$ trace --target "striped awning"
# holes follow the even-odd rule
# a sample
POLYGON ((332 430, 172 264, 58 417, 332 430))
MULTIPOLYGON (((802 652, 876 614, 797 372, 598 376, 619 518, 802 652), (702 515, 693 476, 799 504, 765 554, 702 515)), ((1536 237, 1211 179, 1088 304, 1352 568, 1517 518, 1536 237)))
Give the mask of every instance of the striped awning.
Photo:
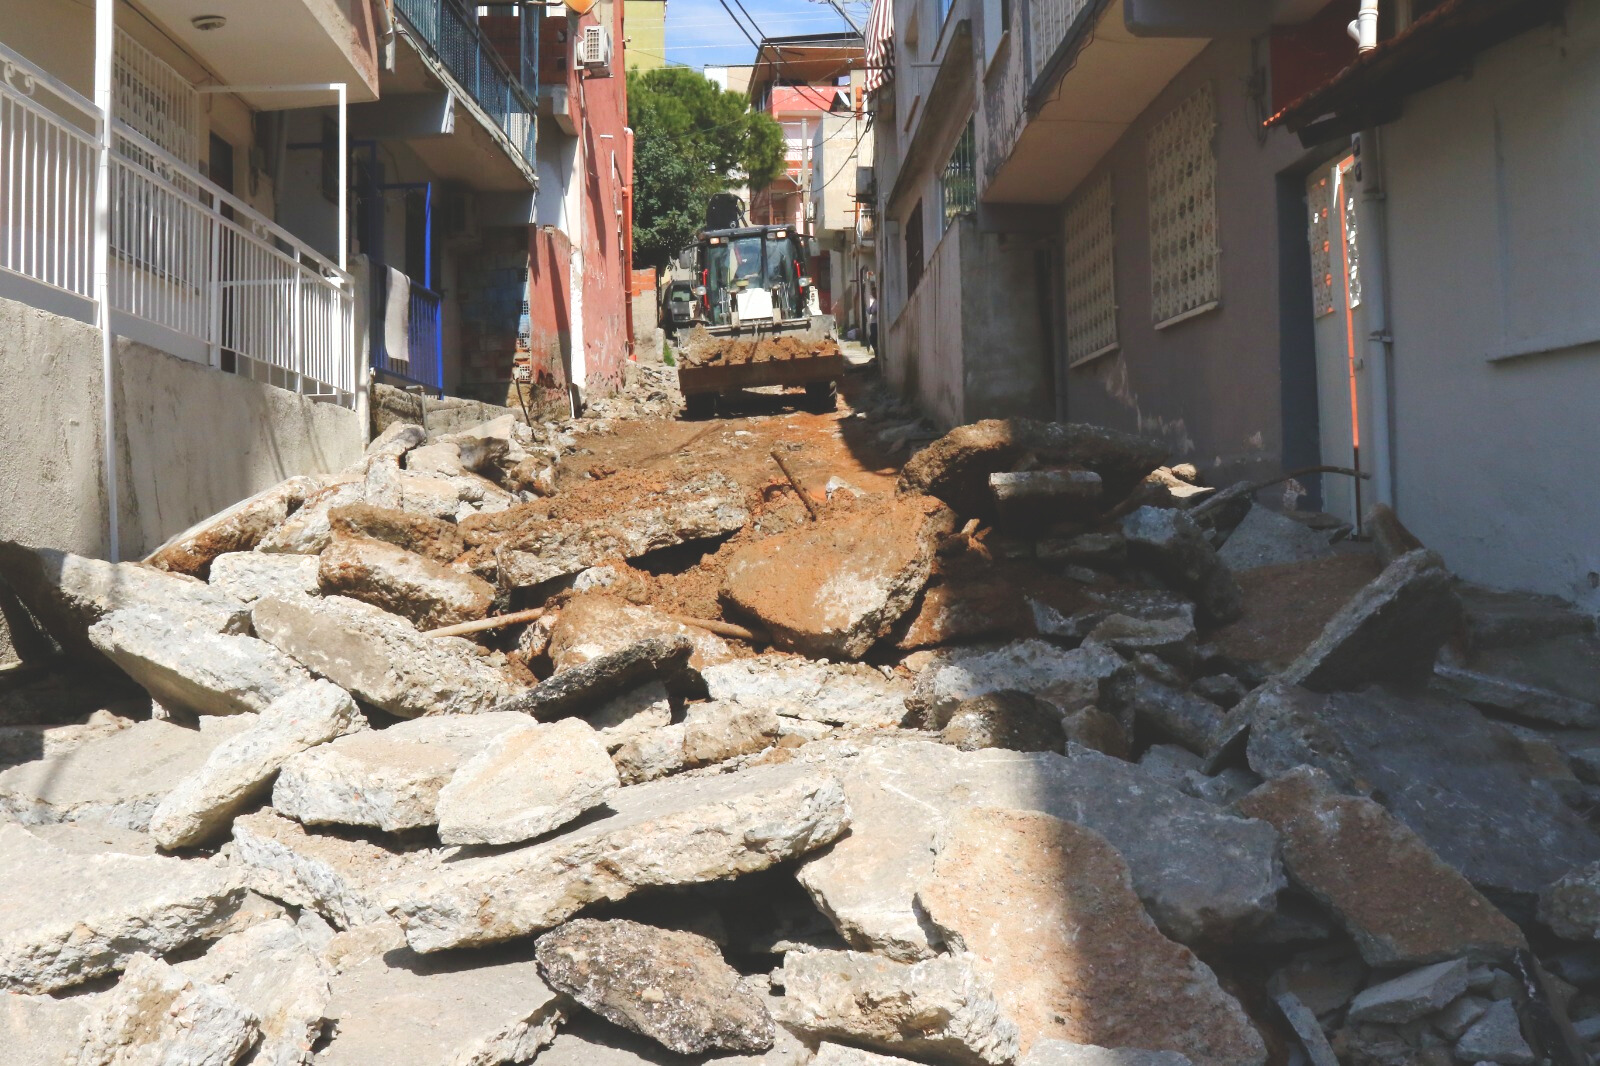
POLYGON ((876 91, 893 76, 894 0, 874 0, 865 33, 865 56, 866 62, 865 87, 868 92, 876 91))

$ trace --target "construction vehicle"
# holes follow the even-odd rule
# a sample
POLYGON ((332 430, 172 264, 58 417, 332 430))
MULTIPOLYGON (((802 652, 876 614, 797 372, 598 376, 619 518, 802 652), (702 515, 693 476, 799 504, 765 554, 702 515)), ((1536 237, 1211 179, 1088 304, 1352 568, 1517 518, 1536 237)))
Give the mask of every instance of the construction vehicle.
POLYGON ((836 403, 836 383, 843 375, 845 363, 836 341, 833 317, 811 313, 814 295, 804 269, 810 242, 789 226, 748 226, 737 197, 722 193, 707 207, 707 223, 691 252, 700 275, 691 292, 696 299, 695 320, 677 346, 678 379, 690 418, 713 414, 718 397, 748 387, 803 386, 810 405, 830 411, 836 403))

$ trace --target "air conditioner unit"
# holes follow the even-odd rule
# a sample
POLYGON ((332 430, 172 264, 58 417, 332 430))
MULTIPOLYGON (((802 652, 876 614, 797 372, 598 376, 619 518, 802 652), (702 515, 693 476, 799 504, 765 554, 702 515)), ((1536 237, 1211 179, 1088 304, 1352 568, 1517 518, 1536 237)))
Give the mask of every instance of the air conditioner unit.
POLYGON ((609 30, 605 26, 591 25, 583 28, 583 34, 578 44, 578 63, 587 71, 605 76, 610 76, 612 59, 612 39, 609 30))
POLYGON ((856 170, 856 198, 863 200, 874 201, 876 197, 877 186, 875 168, 871 166, 858 166, 856 170))

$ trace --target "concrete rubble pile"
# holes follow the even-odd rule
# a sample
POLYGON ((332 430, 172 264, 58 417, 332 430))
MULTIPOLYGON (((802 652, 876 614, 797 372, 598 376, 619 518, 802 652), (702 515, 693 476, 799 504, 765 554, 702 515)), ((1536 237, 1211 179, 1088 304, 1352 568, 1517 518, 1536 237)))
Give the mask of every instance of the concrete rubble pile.
POLYGON ((1467 587, 1382 511, 1365 538, 1329 516, 1286 515, 1254 501, 1257 486, 1206 487, 1157 442, 1093 427, 1020 421, 963 425, 909 457, 895 493, 807 492, 778 478, 754 495, 714 468, 638 480, 573 473, 574 454, 604 451, 608 419, 659 414, 647 407, 531 429, 510 417, 442 434, 394 421, 349 471, 289 480, 189 529, 138 564, 0 544, 0 574, 67 665, 0 696, 0 1060, 25 1064, 728 1066, 1335 1066, 1580 1066, 1600 1043, 1600 656, 1592 622, 1558 602, 1467 587), (621 580, 641 558, 717 581, 718 617, 689 617, 621 580), (1276 619, 1273 591, 1355 566, 1360 580, 1276 619))

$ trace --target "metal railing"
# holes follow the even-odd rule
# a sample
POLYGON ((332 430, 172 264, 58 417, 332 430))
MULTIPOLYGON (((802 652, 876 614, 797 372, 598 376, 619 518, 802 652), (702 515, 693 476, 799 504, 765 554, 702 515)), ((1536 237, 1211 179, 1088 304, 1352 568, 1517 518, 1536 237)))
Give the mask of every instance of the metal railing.
POLYGON ((534 165, 536 102, 485 38, 472 11, 463 9, 453 0, 396 0, 396 6, 416 36, 425 42, 445 68, 475 100, 516 147, 530 167, 534 165))
MULTIPOLYGON (((353 291, 349 276, 313 249, 203 177, 188 164, 121 121, 111 127, 108 300, 111 311, 131 319, 126 333, 176 354, 222 366, 225 354, 242 369, 286 388, 352 405, 358 386, 353 337, 353 291)), ((93 277, 95 166, 101 115, 93 103, 0 44, 0 269, 91 302, 95 297, 93 277), (55 106, 39 97, 46 89, 55 106)))
POLYGON ((1029 0, 1029 82, 1038 77, 1065 38, 1069 30, 1088 5, 1089 0, 1029 0))
POLYGON ((441 394, 443 389, 442 324, 442 299, 440 294, 375 262, 371 272, 372 337, 370 346, 372 366, 382 375, 441 394), (395 296, 390 284, 397 278, 405 279, 403 318, 405 333, 403 339, 393 336, 390 329, 390 302, 395 296))

